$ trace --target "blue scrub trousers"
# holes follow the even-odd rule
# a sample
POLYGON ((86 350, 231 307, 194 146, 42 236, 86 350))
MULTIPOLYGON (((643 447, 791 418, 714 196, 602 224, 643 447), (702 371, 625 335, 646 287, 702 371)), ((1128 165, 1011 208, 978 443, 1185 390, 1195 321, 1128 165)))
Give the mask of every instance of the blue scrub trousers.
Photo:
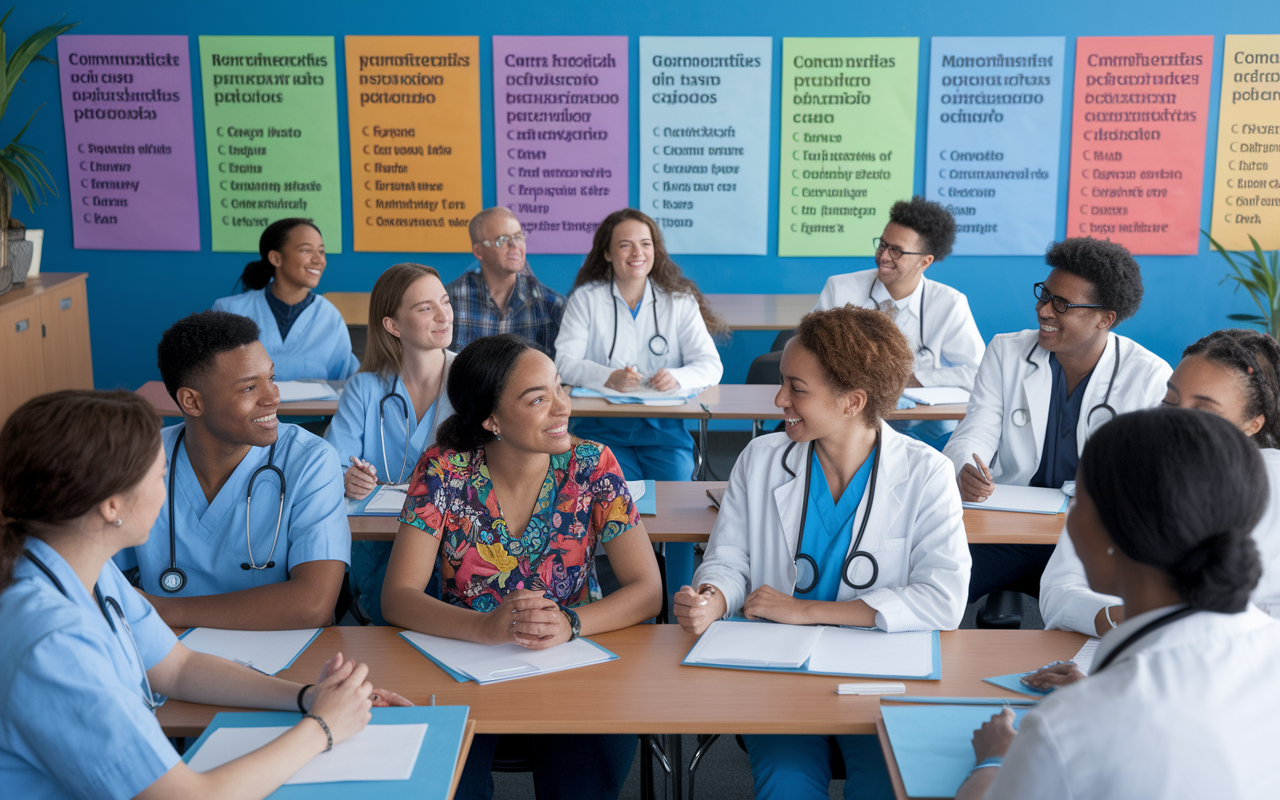
POLYGON ((507 735, 482 734, 474 737, 455 796, 456 800, 491 800, 494 792, 491 767, 499 739, 503 740, 503 751, 505 756, 529 759, 533 762, 534 794, 538 800, 617 800, 635 759, 638 737, 634 735, 507 735))
POLYGON ((923 442, 941 452, 958 426, 958 422, 954 420, 897 420, 889 422, 890 427, 900 433, 923 442))
POLYGON ((845 800, 891 800, 894 796, 886 765, 876 735, 821 736, 817 735, 743 735, 751 764, 755 796, 759 800, 828 800, 831 777, 831 746, 837 746, 846 768, 845 800))
MULTIPOLYGON (((393 542, 379 541, 358 541, 352 543, 351 565, 349 579, 352 592, 360 607, 375 625, 384 626, 388 624, 381 613, 381 595, 393 542)), ((437 557, 436 567, 424 592, 436 598, 440 599, 439 562, 437 557)))

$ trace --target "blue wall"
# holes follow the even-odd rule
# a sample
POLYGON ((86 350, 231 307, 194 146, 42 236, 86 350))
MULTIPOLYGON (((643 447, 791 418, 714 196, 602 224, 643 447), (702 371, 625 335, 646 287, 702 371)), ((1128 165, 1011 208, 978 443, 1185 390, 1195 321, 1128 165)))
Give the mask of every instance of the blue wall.
MULTIPOLYGON (((340 66, 343 34, 467 34, 480 36, 485 203, 494 203, 490 35, 623 34, 630 35, 632 96, 631 201, 638 202, 638 113, 636 97, 638 35, 767 35, 775 37, 775 76, 780 69, 782 36, 919 36, 922 41, 917 137, 916 192, 923 192, 929 37, 936 35, 1066 35, 1066 103, 1071 102, 1075 36, 1215 34, 1216 42, 1201 227, 1208 228, 1214 171, 1220 66, 1224 33, 1280 33, 1280 1, 1262 0, 1208 3, 1198 0, 1079 0, 1038 5, 1021 0, 914 0, 900 3, 839 0, 737 1, 657 0, 626 4, 578 0, 535 3, 500 0, 470 4, 393 0, 357 3, 340 0, 314 0, 304 3, 165 0, 106 3, 83 0, 56 0, 19 6, 6 26, 10 47, 59 16, 82 23, 74 32, 89 34, 185 34, 191 37, 203 253, 114 252, 72 249, 63 125, 55 66, 35 63, 18 89, 0 128, 6 142, 37 106, 44 106, 24 140, 41 149, 62 195, 32 213, 18 200, 14 211, 28 226, 46 229, 42 270, 88 272, 95 377, 98 387, 135 387, 155 376, 154 342, 171 322, 229 293, 248 255, 209 252, 210 240, 197 34, 334 35, 340 66)), ((1121 329, 1173 363, 1187 343, 1227 323, 1226 314, 1251 309, 1248 299, 1219 284, 1226 267, 1202 242, 1198 256, 1142 257, 1147 295, 1141 311, 1121 329)), ((930 269, 929 275, 967 293, 984 337, 1034 325, 1030 285, 1045 274, 1042 259, 1031 257, 955 257, 930 269)), ((680 264, 705 292, 817 293, 828 274, 871 267, 870 258, 779 258, 772 256, 680 256, 680 264)), ((347 252, 331 257, 321 290, 367 290, 384 267, 410 257, 438 267, 448 280, 471 264, 470 254, 376 254, 347 252)), ((741 382, 751 358, 768 348, 772 333, 739 333, 725 352, 727 382, 741 382)), ((531 257, 539 278, 562 290, 569 288, 581 258, 561 255, 531 257)), ((337 92, 341 139, 345 241, 351 243, 349 167, 344 74, 339 68, 337 92)), ((769 251, 776 254, 779 80, 775 77, 771 102, 772 138, 769 251)), ((1064 235, 1070 108, 1063 115, 1057 235, 1064 235)))

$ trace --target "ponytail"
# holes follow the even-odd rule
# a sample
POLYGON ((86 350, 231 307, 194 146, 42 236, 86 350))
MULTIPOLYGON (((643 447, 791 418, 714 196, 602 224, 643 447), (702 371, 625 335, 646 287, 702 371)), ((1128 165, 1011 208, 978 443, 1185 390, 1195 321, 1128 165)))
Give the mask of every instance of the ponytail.
POLYGON ((293 229, 301 225, 307 225, 321 233, 311 218, 286 218, 277 221, 268 226, 260 236, 259 249, 260 259, 248 263, 244 268, 237 284, 246 291, 265 289, 274 276, 275 267, 270 263, 269 254, 274 251, 278 252, 283 250, 293 229))

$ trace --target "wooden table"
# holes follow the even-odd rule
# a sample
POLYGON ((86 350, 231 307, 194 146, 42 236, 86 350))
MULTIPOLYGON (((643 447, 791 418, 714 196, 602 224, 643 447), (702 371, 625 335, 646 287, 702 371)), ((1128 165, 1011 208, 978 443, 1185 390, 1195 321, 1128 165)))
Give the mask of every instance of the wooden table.
POLYGON ((724 319, 732 330, 785 330, 797 327, 801 318, 812 310, 818 299, 818 294, 704 294, 705 298, 712 309, 724 319))
MULTIPOLYGON (((710 395, 712 389, 708 389, 697 399, 706 405, 711 419, 746 420, 783 420, 782 410, 773 404, 779 388, 773 385, 747 384, 724 384, 712 388, 719 390, 715 396, 710 395)), ((966 404, 918 405, 913 408, 892 410, 886 416, 886 420, 959 420, 965 418, 966 404)))
MULTIPOLYGON (((155 410, 163 417, 181 417, 180 411, 161 381, 153 380, 143 384, 136 392, 150 403, 155 410)), ((336 413, 338 400, 313 400, 284 403, 280 403, 277 413, 280 416, 316 416, 331 417, 336 413)))

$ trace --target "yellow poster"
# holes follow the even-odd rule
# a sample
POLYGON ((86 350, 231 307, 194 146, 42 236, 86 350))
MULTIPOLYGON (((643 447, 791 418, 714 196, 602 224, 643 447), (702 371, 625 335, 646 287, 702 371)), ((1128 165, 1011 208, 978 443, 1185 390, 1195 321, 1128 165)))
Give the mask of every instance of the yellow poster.
POLYGON ((1229 35, 1225 37, 1213 210, 1211 234, 1227 250, 1251 250, 1250 234, 1265 251, 1280 248, 1280 35, 1229 35))
POLYGON ((470 219, 482 209, 479 68, 479 40, 473 36, 346 36, 345 40, 352 179, 354 250, 361 251, 428 252, 470 252, 471 246, 467 230, 470 219))

